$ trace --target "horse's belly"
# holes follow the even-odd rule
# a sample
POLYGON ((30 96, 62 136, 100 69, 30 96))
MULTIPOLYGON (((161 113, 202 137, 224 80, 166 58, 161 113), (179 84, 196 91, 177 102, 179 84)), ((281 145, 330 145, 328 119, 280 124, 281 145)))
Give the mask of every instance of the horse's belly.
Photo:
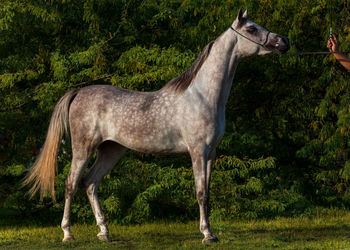
POLYGON ((163 154, 169 154, 186 153, 188 150, 186 145, 180 136, 176 134, 170 132, 165 134, 160 133, 137 134, 139 133, 119 134, 111 139, 126 147, 136 151, 148 153, 163 154))

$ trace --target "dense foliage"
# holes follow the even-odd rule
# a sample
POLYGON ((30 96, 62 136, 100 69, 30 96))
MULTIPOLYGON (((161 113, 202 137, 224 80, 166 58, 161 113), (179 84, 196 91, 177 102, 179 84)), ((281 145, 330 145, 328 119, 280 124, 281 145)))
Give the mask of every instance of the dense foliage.
MULTIPOLYGON (((292 44, 292 51, 325 51, 330 21, 330 8, 334 9, 333 24, 343 51, 350 51, 350 19, 348 1, 328 1, 264 0, 242 1, 184 0, 88 0, 84 1, 2 0, 0 7, 0 205, 16 209, 26 215, 42 211, 62 212, 64 192, 64 180, 69 169, 71 156, 68 139, 63 145, 59 156, 60 170, 55 183, 59 202, 54 205, 50 199, 29 201, 25 195, 26 189, 20 188, 20 181, 32 163, 44 140, 50 116, 58 99, 68 90, 94 84, 110 84, 136 90, 149 91, 161 88, 167 81, 185 71, 204 47, 208 43, 229 27, 241 6, 249 7, 250 19, 274 32, 288 36, 292 44)), ((214 168, 211 191, 211 216, 214 220, 229 216, 253 217, 307 214, 316 206, 333 206, 348 207, 350 203, 350 189, 348 181, 350 174, 350 88, 349 74, 330 56, 269 56, 244 59, 239 65, 227 107, 226 135, 218 148, 218 157, 214 168)), ((105 178, 100 188, 101 202, 109 219, 118 223, 140 222, 160 218, 192 218, 198 216, 191 165, 188 155, 165 157, 129 152, 105 178)), ((73 214, 85 220, 93 219, 91 208, 82 189, 74 200, 73 214)))

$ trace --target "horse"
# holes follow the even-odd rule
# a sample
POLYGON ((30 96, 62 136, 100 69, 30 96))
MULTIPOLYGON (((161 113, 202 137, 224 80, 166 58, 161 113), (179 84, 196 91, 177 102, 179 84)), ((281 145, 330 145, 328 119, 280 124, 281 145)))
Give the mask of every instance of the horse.
POLYGON ((116 164, 127 149, 154 154, 176 154, 189 153, 192 163, 196 192, 200 214, 200 230, 204 237, 202 243, 218 242, 218 238, 211 233, 208 215, 209 189, 212 168, 216 154, 216 147, 224 135, 225 125, 225 108, 237 66, 240 60, 251 55, 263 55, 271 53, 286 53, 290 47, 288 38, 271 32, 249 20, 247 9, 243 14, 242 7, 232 24, 215 40, 209 43, 188 70, 179 76, 171 80, 162 88, 153 92, 139 92, 107 85, 93 85, 69 91, 57 103, 52 115, 47 135, 42 151, 24 179, 24 185, 31 185, 29 192, 32 198, 39 189, 41 197, 49 192, 55 201, 54 179, 57 169, 57 155, 63 135, 70 133, 72 149, 72 160, 70 170, 66 179, 65 202, 64 211, 61 227, 64 233, 63 241, 75 240, 70 229, 70 213, 72 200, 89 159, 97 149, 97 159, 82 180, 98 226, 101 230, 97 235, 98 239, 106 242, 110 241, 106 218, 99 203, 97 190, 102 179, 116 164))

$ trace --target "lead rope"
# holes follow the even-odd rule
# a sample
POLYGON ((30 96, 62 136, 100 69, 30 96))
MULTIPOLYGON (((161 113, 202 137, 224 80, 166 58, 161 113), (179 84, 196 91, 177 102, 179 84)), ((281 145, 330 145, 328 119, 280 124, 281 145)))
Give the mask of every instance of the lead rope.
POLYGON ((347 52, 332 52, 328 51, 330 52, 324 51, 326 52, 298 52, 292 53, 280 54, 283 55, 291 56, 306 55, 325 55, 334 54, 338 54, 349 53, 347 52))

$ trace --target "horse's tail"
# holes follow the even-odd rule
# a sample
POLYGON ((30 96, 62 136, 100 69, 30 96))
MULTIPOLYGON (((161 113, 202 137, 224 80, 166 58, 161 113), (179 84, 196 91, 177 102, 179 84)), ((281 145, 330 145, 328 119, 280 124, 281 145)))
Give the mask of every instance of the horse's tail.
POLYGON ((58 169, 57 166, 57 157, 62 138, 65 132, 68 133, 69 119, 69 110, 70 104, 79 90, 73 90, 66 93, 59 101, 56 105, 52 115, 46 139, 43 148, 34 164, 27 174, 23 182, 23 185, 28 185, 33 183, 33 185, 28 192, 31 199, 40 189, 40 200, 47 193, 51 194, 53 200, 55 201, 54 179, 58 169))

